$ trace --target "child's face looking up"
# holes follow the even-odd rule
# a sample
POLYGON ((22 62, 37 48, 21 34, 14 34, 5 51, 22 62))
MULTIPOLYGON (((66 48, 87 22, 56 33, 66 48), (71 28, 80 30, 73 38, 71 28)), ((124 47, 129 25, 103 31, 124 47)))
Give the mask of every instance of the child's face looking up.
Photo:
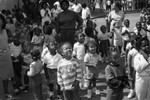
POLYGON ((89 43, 89 52, 93 54, 96 53, 96 45, 95 45, 91 43, 90 45, 89 43))
POLYGON ((63 45, 62 48, 62 53, 65 58, 69 58, 72 57, 72 49, 71 44, 67 43, 63 45))
POLYGON ((118 64, 119 62, 120 57, 118 53, 119 52, 115 52, 115 51, 111 53, 111 59, 114 64, 118 64))
POLYGON ((56 52, 57 44, 56 42, 51 42, 48 44, 48 48, 51 53, 55 53, 56 52))
POLYGON ((79 35, 78 33, 78 40, 80 43, 84 43, 85 38, 84 34, 80 33, 79 35))

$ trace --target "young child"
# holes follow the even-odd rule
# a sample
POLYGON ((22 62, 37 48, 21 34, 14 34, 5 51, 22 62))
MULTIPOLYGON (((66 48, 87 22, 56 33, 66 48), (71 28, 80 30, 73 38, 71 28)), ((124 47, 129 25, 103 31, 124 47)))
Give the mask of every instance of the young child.
POLYGON ((38 50, 42 51, 42 47, 43 39, 44 38, 41 34, 41 32, 42 32, 40 28, 36 27, 38 28, 35 28, 34 32, 35 30, 35 33, 31 41, 31 42, 34 46, 34 49, 40 49, 38 50))
POLYGON ((127 42, 129 41, 129 37, 130 27, 129 28, 130 24, 130 22, 127 18, 124 22, 124 27, 122 29, 122 33, 123 47, 123 51, 125 54, 127 42))
POLYGON ((100 94, 100 92, 96 87, 96 79, 98 76, 97 68, 99 64, 100 59, 98 54, 96 52, 96 43, 93 41, 89 41, 88 44, 88 51, 85 56, 84 58, 84 62, 86 67, 86 73, 88 77, 89 81, 89 84, 87 94, 87 98, 91 98, 92 94, 92 90, 95 94, 100 94), (93 87, 92 85, 93 83, 93 87))
POLYGON ((109 36, 110 37, 111 37, 111 33, 106 32, 106 26, 102 25, 100 28, 101 32, 101 35, 100 33, 98 37, 100 41, 100 47, 101 51, 100 49, 102 60, 102 62, 106 62, 104 61, 108 62, 108 57, 107 59, 108 54, 108 50, 110 46, 109 36))
POLYGON ((64 96, 64 100, 80 100, 79 89, 79 82, 81 81, 82 77, 80 65, 77 60, 78 59, 73 58, 72 55, 72 48, 70 43, 66 42, 67 43, 62 44, 61 49, 63 57, 62 61, 61 59, 58 65, 57 72, 57 76, 58 76, 57 78, 59 86, 60 84, 61 89, 63 92, 64 96))
MULTIPOLYGON (((74 44, 73 49, 73 57, 78 59, 81 65, 82 75, 83 76, 84 76, 85 70, 84 62, 85 50, 84 39, 85 41, 85 35, 82 33, 80 32, 76 34, 77 36, 77 42, 74 44)), ((83 77, 80 85, 81 90, 82 89, 84 84, 83 82, 83 80, 84 82, 83 77)))
POLYGON ((122 100, 123 98, 123 90, 125 87, 129 87, 129 85, 127 81, 128 80, 126 75, 125 70, 122 66, 119 65, 120 56, 118 51, 116 47, 113 47, 111 51, 111 62, 110 64, 106 66, 105 71, 106 76, 107 88, 107 100, 122 100))
POLYGON ((85 36, 86 34, 84 43, 86 44, 90 41, 95 41, 96 42, 93 36, 94 36, 93 33, 93 28, 86 28, 85 31, 85 36))
POLYGON ((137 22, 136 25, 135 29, 134 27, 134 31, 136 34, 136 41, 140 40, 141 39, 147 35, 142 28, 142 26, 141 22, 137 22))
POLYGON ((60 95, 60 88, 57 87, 59 87, 57 83, 57 69, 59 61, 63 58, 62 57, 58 52, 57 54, 57 46, 55 41, 50 41, 48 45, 47 46, 47 47, 49 51, 42 59, 43 63, 46 64, 46 70, 47 74, 46 72, 47 76, 46 74, 47 78, 48 90, 49 98, 46 100, 50 99, 50 100, 55 98, 59 99, 56 97, 58 92, 58 95, 60 95))
POLYGON ((28 69, 29 71, 29 66, 32 62, 32 58, 30 53, 32 48, 31 43, 27 41, 24 43, 23 44, 23 48, 21 56, 22 56, 22 62, 23 76, 24 82, 23 80, 24 84, 24 92, 28 92, 29 90, 29 76, 27 74, 28 69))
POLYGON ((114 28, 112 29, 113 33, 113 46, 117 47, 121 53, 122 45, 123 45, 122 42, 122 38, 121 34, 122 30, 122 27, 120 27, 118 22, 114 23, 114 28))
POLYGON ((47 34, 44 36, 44 45, 49 44, 50 41, 55 41, 55 36, 53 34, 53 30, 51 26, 48 26, 46 29, 45 33, 47 34))
POLYGON ((11 17, 7 17, 6 20, 6 29, 9 29, 12 35, 14 35, 15 29, 15 23, 14 25, 13 21, 11 17))
POLYGON ((22 77, 20 76, 22 76, 21 72, 22 74, 21 60, 22 45, 21 44, 18 37, 16 36, 14 36, 14 38, 13 42, 9 45, 10 49, 11 58, 12 58, 14 72, 13 85, 14 89, 16 94, 20 93, 19 92, 20 87, 22 87, 22 77))
POLYGON ((34 98, 37 100, 43 100, 42 91, 42 78, 41 74, 42 68, 43 64, 42 66, 42 61, 40 59, 40 51, 35 49, 35 50, 32 51, 31 54, 33 61, 30 65, 29 72, 28 70, 27 75, 31 77, 31 79, 33 82, 33 88, 34 98))

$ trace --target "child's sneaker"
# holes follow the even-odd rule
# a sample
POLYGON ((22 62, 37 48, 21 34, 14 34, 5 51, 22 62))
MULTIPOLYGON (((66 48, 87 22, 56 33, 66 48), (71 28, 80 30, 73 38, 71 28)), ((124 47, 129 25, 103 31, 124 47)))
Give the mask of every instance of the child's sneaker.
POLYGON ((135 97, 135 91, 134 90, 130 90, 130 91, 127 97, 129 99, 131 99, 135 97))
POLYGON ((20 90, 19 92, 19 89, 16 89, 14 90, 15 94, 19 94, 20 90))
POLYGON ((91 99, 90 98, 92 97, 92 92, 93 91, 89 90, 87 92, 87 98, 91 99))
POLYGON ((24 89, 24 91, 26 94, 29 90, 29 86, 27 84, 24 89))
POLYGON ((19 87, 21 91, 22 90, 25 88, 22 86, 19 87))

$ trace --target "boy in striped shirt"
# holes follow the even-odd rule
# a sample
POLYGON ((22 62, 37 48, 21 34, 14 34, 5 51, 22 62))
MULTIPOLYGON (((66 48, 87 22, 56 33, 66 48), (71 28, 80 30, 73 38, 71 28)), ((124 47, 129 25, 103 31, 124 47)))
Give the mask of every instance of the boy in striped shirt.
POLYGON ((81 80, 82 76, 81 72, 80 65, 76 59, 72 58, 72 48, 70 43, 64 43, 61 47, 62 54, 64 58, 61 60, 60 61, 58 65, 57 74, 58 77, 57 78, 58 84, 60 85, 61 89, 63 92, 64 96, 64 100, 80 100, 79 91, 79 83, 81 80))

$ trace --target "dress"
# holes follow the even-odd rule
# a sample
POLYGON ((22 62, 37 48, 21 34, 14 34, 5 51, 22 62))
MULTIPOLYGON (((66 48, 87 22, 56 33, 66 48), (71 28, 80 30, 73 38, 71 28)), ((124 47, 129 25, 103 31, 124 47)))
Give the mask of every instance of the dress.
POLYGON ((2 34, 0 34, 0 79, 4 80, 10 78, 14 76, 13 68, 11 58, 10 53, 8 49, 8 45, 7 41, 8 43, 8 39, 7 35, 6 30, 3 29, 2 32, 2 34))
POLYGON ((115 22, 118 22, 120 27, 121 25, 122 27, 122 23, 123 21, 125 16, 123 11, 119 10, 121 11, 115 12, 115 10, 114 10, 110 12, 108 16, 108 20, 111 22, 110 25, 110 30, 111 32, 114 27, 115 26, 113 26, 115 22))

